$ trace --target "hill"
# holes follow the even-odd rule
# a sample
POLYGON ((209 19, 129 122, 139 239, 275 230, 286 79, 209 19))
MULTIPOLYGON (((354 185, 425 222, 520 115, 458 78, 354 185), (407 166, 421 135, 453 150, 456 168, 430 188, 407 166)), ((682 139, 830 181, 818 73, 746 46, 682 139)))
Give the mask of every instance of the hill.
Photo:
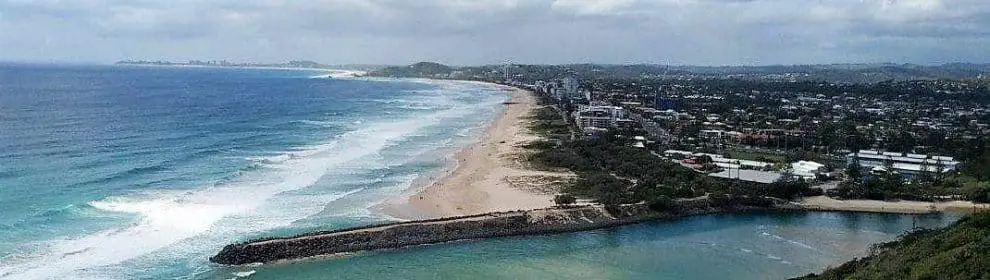
POLYGON ((828 269, 817 275, 812 274, 795 279, 809 280, 826 279, 967 279, 990 279, 990 211, 966 217, 946 228, 935 230, 920 230, 907 234, 897 241, 873 245, 870 256, 845 263, 838 267, 828 269))
POLYGON ((454 70, 452 67, 434 62, 421 62, 406 66, 397 66, 387 67, 370 72, 370 76, 393 77, 405 77, 428 78, 443 78, 449 76, 454 70))

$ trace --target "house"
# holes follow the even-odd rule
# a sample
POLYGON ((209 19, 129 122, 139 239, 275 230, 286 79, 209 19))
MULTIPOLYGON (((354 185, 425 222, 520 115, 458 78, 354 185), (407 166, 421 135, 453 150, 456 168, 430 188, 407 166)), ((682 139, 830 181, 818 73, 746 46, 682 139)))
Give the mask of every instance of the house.
POLYGON ((820 174, 824 174, 826 171, 825 165, 823 164, 811 161, 799 161, 791 164, 792 173, 795 177, 800 178, 807 180, 812 180, 816 178, 820 174))

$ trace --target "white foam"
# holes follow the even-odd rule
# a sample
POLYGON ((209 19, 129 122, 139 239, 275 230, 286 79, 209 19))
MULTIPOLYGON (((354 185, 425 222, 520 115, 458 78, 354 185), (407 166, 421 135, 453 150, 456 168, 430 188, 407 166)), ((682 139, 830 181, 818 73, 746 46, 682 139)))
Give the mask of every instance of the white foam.
POLYGON ((231 275, 242 278, 250 276, 256 273, 256 271, 255 270, 251 270, 249 271, 235 272, 231 275))
POLYGON ((818 249, 814 247, 798 241, 787 239, 778 235, 772 234, 765 232, 760 233, 764 236, 768 236, 778 240, 784 241, 796 246, 815 251, 819 251, 818 249))
POLYGON ((339 124, 335 122, 329 121, 306 120, 305 120, 299 120, 293 122, 299 123, 316 126, 325 127, 333 127, 339 124))
POLYGON ((428 106, 407 105, 401 105, 399 106, 395 106, 395 108, 405 109, 410 110, 418 110, 423 111, 434 110, 437 108, 428 106))
MULTIPOLYGON (((311 146, 268 157, 250 158, 265 164, 260 168, 242 173, 236 177, 216 185, 208 185, 193 191, 146 193, 120 197, 113 197, 91 202, 90 206, 103 211, 135 214, 136 220, 131 224, 118 228, 50 242, 44 250, 17 263, 0 264, 0 276, 6 279, 45 279, 71 275, 92 274, 95 268, 111 266, 165 249, 172 245, 197 236, 209 235, 226 242, 246 232, 256 232, 288 225, 295 221, 320 212, 327 203, 361 191, 360 189, 321 195, 293 195, 288 192, 312 186, 330 171, 377 153, 392 143, 413 134, 418 130, 442 123, 446 120, 476 114, 479 109, 497 104, 499 100, 489 100, 470 105, 455 104, 449 109, 410 119, 372 124, 340 135, 330 142, 311 146)), ((208 250, 218 249, 223 244, 208 244, 218 248, 204 248, 208 250)))
MULTIPOLYGON (((95 208, 106 211, 139 214, 139 220, 127 227, 104 231, 78 238, 52 242, 44 255, 14 266, 0 268, 0 275, 10 273, 10 277, 16 279, 46 279, 54 276, 71 274, 78 270, 116 264, 159 250, 188 238, 216 229, 213 225, 226 217, 240 213, 248 213, 265 202, 264 194, 274 195, 273 191, 249 191, 241 196, 236 188, 212 188, 182 195, 161 195, 157 198, 142 199, 124 198, 110 198, 89 203, 95 208)), ((243 223, 239 229, 224 228, 228 232, 234 230, 241 231, 258 230, 287 225, 293 221, 320 211, 323 204, 313 203, 312 199, 326 204, 364 189, 358 189, 332 195, 313 196, 308 203, 291 205, 288 212, 277 215, 270 213, 263 217, 259 215, 250 215, 248 223, 243 223)))
POLYGON ((328 73, 323 73, 316 75, 310 76, 310 78, 317 79, 335 78, 336 79, 347 78, 351 78, 365 75, 367 73, 366 71, 352 70, 334 69, 330 69, 328 73))

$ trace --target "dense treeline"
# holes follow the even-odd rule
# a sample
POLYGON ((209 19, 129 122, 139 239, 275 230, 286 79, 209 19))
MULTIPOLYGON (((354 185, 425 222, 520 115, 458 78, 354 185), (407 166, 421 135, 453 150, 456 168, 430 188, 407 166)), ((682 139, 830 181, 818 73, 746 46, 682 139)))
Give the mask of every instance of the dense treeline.
POLYGON ((393 77, 435 77, 435 75, 446 75, 452 72, 454 68, 441 64, 430 62, 421 62, 406 66, 397 66, 387 67, 369 72, 370 76, 393 77))
POLYGON ((936 230, 926 230, 920 229, 905 235, 896 241, 873 245, 869 256, 851 261, 834 268, 828 269, 818 275, 812 274, 797 279, 813 280, 818 279, 953 279, 990 279, 990 211, 965 217, 949 227, 936 230))

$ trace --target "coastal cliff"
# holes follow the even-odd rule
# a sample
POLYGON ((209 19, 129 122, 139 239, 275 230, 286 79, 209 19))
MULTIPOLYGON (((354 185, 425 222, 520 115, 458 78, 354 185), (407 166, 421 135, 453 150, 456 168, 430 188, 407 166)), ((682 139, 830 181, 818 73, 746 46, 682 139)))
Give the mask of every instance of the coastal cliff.
POLYGON ((313 233, 286 238, 270 238, 225 246, 218 254, 210 258, 211 262, 227 265, 241 265, 372 250, 387 249, 468 239, 581 231, 637 223, 650 220, 719 212, 729 210, 763 209, 774 208, 774 202, 765 200, 733 201, 729 203, 703 198, 677 201, 677 211, 654 211, 644 204, 636 204, 612 206, 592 205, 496 213, 440 219, 394 223, 365 227, 313 233))
POLYGON ((874 245, 870 247, 868 256, 856 259, 835 267, 830 268, 818 274, 811 274, 793 279, 800 280, 867 279, 990 279, 990 212, 973 213, 948 227, 939 229, 917 229, 904 235, 898 240, 874 245))

